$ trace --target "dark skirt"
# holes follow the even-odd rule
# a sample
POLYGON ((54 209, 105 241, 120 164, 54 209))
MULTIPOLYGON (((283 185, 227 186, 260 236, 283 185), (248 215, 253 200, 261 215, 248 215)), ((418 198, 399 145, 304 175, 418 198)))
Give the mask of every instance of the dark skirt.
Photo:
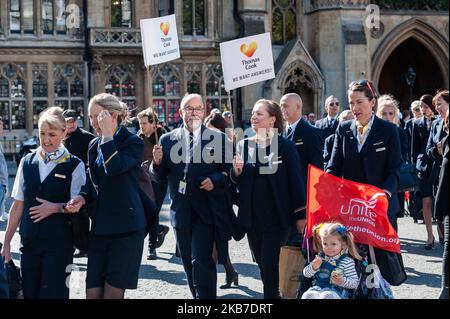
POLYGON ((103 288, 106 283, 116 288, 125 289, 136 289, 137 287, 140 266, 142 257, 144 240, 146 233, 144 229, 133 232, 124 234, 107 236, 96 236, 91 234, 88 252, 89 250, 86 284, 86 289, 95 288, 103 288))

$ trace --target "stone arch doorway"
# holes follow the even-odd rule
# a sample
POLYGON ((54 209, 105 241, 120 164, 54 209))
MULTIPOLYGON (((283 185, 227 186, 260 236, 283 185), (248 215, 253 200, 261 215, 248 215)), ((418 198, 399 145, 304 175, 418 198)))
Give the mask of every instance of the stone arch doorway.
POLYGON ((296 68, 287 77, 283 87, 284 89, 283 94, 292 93, 296 93, 300 95, 302 99, 303 103, 303 114, 308 114, 312 112, 315 112, 314 107, 314 94, 313 87, 311 79, 302 69, 296 68))
POLYGON ((378 87, 381 94, 392 94, 400 103, 401 109, 408 109, 410 102, 410 89, 406 80, 406 75, 409 68, 412 67, 416 75, 412 92, 412 100, 419 99, 421 95, 426 94, 434 95, 437 90, 444 87, 445 80, 437 62, 429 50, 414 38, 410 38, 398 46, 391 54, 383 66, 380 76, 378 87))
POLYGON ((448 59, 449 61, 448 41, 443 34, 427 23, 417 18, 412 18, 394 28, 381 42, 374 53, 371 60, 372 70, 372 79, 379 89, 381 93, 391 93, 399 100, 403 109, 408 108, 409 100, 409 88, 406 82, 405 76, 410 64, 416 72, 416 80, 413 89, 413 98, 416 98, 425 93, 434 94, 437 89, 449 86, 449 68, 448 59))
POLYGON ((317 72, 311 67, 305 63, 296 60, 281 71, 277 81, 277 88, 274 92, 273 97, 278 102, 283 94, 292 93, 296 93, 301 96, 303 103, 303 109, 302 113, 306 115, 312 112, 316 114, 319 119, 320 115, 320 108, 322 96, 323 78, 319 72, 317 72))

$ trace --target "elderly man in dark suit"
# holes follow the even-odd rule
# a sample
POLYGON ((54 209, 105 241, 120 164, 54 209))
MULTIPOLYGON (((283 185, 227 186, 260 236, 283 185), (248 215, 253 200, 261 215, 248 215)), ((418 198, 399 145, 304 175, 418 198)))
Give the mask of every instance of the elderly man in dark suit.
POLYGON ((156 181, 168 177, 170 194, 172 201, 170 219, 175 232, 177 243, 187 277, 189 287, 194 298, 203 299, 216 299, 217 273, 215 264, 212 258, 213 245, 216 241, 217 248, 222 246, 218 244, 220 240, 217 236, 221 227, 229 221, 223 215, 219 216, 217 210, 221 207, 226 207, 226 197, 222 195, 226 189, 228 180, 227 175, 231 169, 232 155, 232 145, 225 146, 226 140, 224 133, 211 130, 202 125, 205 112, 205 107, 200 94, 189 94, 183 98, 179 111, 183 121, 183 127, 178 128, 162 136, 160 140, 160 145, 155 146, 153 153, 153 160, 150 170, 156 181), (229 152, 230 158, 225 161, 225 149, 229 152))
MULTIPOLYGON (((307 177, 308 165, 310 164, 319 168, 323 168, 323 140, 321 131, 302 118, 302 108, 303 104, 301 98, 298 94, 290 93, 283 96, 280 102, 280 105, 283 116, 287 123, 286 137, 294 142, 300 158, 300 162, 303 176, 307 177)), ((298 245, 298 241, 300 238, 299 234, 303 234, 303 230, 300 222, 298 220, 296 225, 291 232, 288 240, 288 244, 293 245, 298 245)), ((307 178, 305 178, 303 188, 307 189, 307 178)))
POLYGON ((325 104, 325 109, 327 113, 326 117, 315 122, 315 127, 316 127, 322 130, 323 138, 325 141, 329 136, 334 134, 338 125, 339 105, 339 101, 335 96, 331 95, 326 99, 325 104))

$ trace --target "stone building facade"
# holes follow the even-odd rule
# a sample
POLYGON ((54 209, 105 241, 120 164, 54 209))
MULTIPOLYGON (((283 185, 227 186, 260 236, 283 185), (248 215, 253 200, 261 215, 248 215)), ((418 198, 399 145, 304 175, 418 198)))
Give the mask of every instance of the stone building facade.
MULTIPOLYGON (((238 120, 248 120, 254 102, 261 97, 277 100, 286 92, 299 92, 304 99, 304 113, 314 112, 321 115, 325 98, 333 93, 346 105, 346 87, 351 81, 363 78, 371 78, 382 93, 392 93, 399 99, 403 108, 407 107, 410 100, 424 93, 433 93, 442 86, 448 88, 449 30, 448 1, 424 1, 312 0, 113 0, 0 0, 0 114, 4 120, 7 132, 3 142, 14 137, 16 141, 36 133, 37 114, 47 106, 56 105, 79 110, 82 115, 87 113, 88 98, 104 91, 120 96, 131 108, 138 110, 153 105, 162 120, 170 124, 178 120, 177 110, 184 92, 198 92, 204 96, 208 107, 229 108, 223 82, 219 48, 220 42, 265 32, 271 32, 276 72, 276 79, 231 91, 233 110, 238 120), (146 69, 143 63, 139 20, 145 18, 162 16, 175 13, 181 49, 181 59, 146 69), (405 79, 408 71, 416 76, 411 88, 405 79), (378 6, 368 7, 372 3, 378 6)), ((88 117, 84 116, 84 125, 88 128, 88 117)))

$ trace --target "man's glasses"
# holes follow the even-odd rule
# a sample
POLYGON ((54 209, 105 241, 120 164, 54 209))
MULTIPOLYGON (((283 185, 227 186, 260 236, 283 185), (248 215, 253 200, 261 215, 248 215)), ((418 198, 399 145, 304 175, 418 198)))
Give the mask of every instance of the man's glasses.
POLYGON ((330 105, 328 106, 339 106, 339 102, 332 102, 328 104, 330 105))
POLYGON ((202 113, 204 110, 204 108, 197 108, 189 106, 187 107, 184 108, 184 109, 187 113, 191 113, 191 114, 195 112, 196 113, 202 113))

